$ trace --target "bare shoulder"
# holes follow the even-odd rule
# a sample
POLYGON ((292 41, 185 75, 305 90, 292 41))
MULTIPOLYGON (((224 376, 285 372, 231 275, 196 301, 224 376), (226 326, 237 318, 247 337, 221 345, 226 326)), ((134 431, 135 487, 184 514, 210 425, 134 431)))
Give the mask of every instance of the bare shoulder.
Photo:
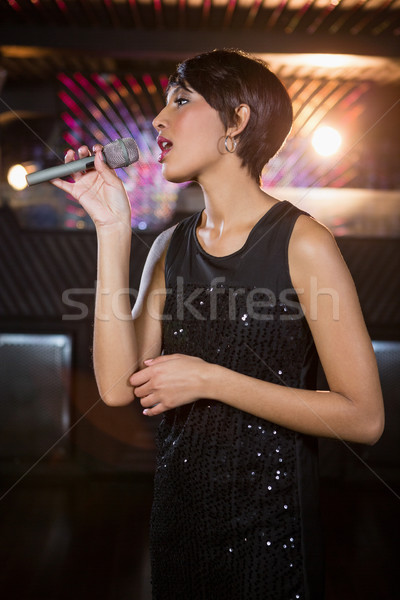
POLYGON ((348 270, 332 233, 327 227, 310 217, 302 214, 297 220, 289 244, 289 265, 293 283, 300 285, 305 276, 317 275, 325 280, 331 280, 336 277, 345 278, 349 276, 348 270))
POLYGON ((290 244, 296 253, 300 253, 305 257, 309 254, 315 255, 315 251, 321 251, 338 250, 336 242, 332 233, 327 227, 310 216, 304 215, 300 215, 295 224, 291 238, 290 244))

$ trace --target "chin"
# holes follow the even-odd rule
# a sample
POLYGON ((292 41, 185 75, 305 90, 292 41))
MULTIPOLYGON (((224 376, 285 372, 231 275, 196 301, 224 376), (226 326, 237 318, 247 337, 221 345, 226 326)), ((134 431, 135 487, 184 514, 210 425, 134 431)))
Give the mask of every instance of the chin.
POLYGON ((170 171, 169 172, 167 168, 163 170, 163 177, 168 181, 172 183, 176 183, 178 184, 183 183, 187 183, 193 181, 197 180, 196 179, 193 175, 189 175, 181 173, 174 173, 170 171))

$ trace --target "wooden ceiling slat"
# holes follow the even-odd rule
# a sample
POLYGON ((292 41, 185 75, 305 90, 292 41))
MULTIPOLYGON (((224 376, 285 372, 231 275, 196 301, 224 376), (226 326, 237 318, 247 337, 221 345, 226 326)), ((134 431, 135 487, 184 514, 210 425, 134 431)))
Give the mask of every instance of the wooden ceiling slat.
POLYGON ((251 6, 246 19, 245 24, 244 23, 245 28, 251 28, 253 24, 256 19, 260 9, 263 3, 263 0, 254 0, 251 6))
POLYGON ((329 28, 330 33, 343 32, 350 36, 368 33, 368 35, 399 35, 398 12, 400 8, 400 0, 134 0, 34 0, 17 0, 11 5, 6 1, 0 8, 0 19, 2 23, 35 25, 39 26, 48 25, 84 27, 111 27, 115 29, 143 28, 151 30, 155 27, 175 29, 184 28, 206 28, 220 30, 229 28, 240 29, 265 29, 280 32, 300 32, 309 36, 315 34, 316 30, 329 28), (166 10, 169 16, 163 14, 166 10))
POLYGON ((93 26, 100 25, 100 22, 94 10, 90 1, 91 0, 78 0, 79 2, 80 8, 81 6, 80 12, 82 16, 85 15, 89 26, 93 26))
POLYGON ((351 82, 345 82, 343 83, 337 83, 334 89, 331 88, 323 91, 325 95, 322 100, 322 94, 321 97, 321 104, 312 111, 308 118, 303 124, 301 130, 301 134, 306 137, 312 134, 316 127, 326 118, 329 113, 349 92, 355 85, 351 82))
POLYGON ((336 89, 338 85, 335 81, 328 82, 314 81, 309 81, 307 86, 302 89, 300 94, 293 101, 294 114, 293 135, 303 135, 302 130, 312 115, 318 108, 325 107, 325 103, 326 97, 336 89))
POLYGON ((128 0, 129 6, 133 21, 135 27, 140 28, 144 27, 143 26, 142 20, 139 11, 137 3, 137 0, 128 0))
POLYGON ((293 33, 305 15, 314 4, 314 0, 308 0, 299 7, 297 11, 292 17, 288 24, 285 28, 285 33, 293 33))
POLYGON ((231 23, 234 12, 237 4, 237 0, 229 0, 226 6, 226 8, 223 20, 222 28, 225 29, 229 27, 231 23))
POLYGON ((211 0, 204 0, 203 5, 201 22, 202 26, 204 26, 208 23, 211 7, 211 0))
MULTIPOLYGON (((358 12, 364 10, 370 0, 355 0, 349 10, 343 10, 342 13, 335 22, 329 29, 329 33, 333 34, 338 33, 345 24, 358 12)), ((349 0, 343 0, 340 6, 341 10, 345 7, 345 3, 349 0)))
POLYGON ((178 20, 178 24, 180 29, 181 29, 185 28, 186 22, 186 0, 179 0, 178 3, 178 15, 179 13, 178 20))
MULTIPOLYGON (((76 16, 71 9, 71 3, 66 4, 68 3, 64 0, 55 0, 56 6, 59 12, 58 15, 58 20, 62 22, 63 18, 72 26, 76 20, 76 16)), ((72 3, 73 6, 76 3, 72 3)))
POLYGON ((113 0, 103 0, 104 7, 106 12, 109 16, 111 24, 116 28, 120 26, 121 24, 116 9, 116 5, 111 1, 113 0))
POLYGON ((329 2, 315 19, 307 28, 306 33, 311 34, 315 33, 327 18, 336 10, 337 10, 342 0, 337 0, 335 1, 329 2))
POLYGON ((277 24, 280 17, 288 5, 289 0, 281 0, 281 2, 277 5, 272 14, 269 18, 266 25, 266 29, 269 30, 275 27, 277 24))
POLYGON ((377 18, 384 11, 392 4, 393 0, 387 0, 374 9, 366 11, 366 15, 359 19, 356 24, 351 27, 350 33, 354 35, 360 34, 365 28, 369 24, 377 18))
POLYGON ((153 8, 155 15, 155 20, 158 28, 163 29, 164 27, 164 22, 162 8, 162 4, 161 0, 153 0, 153 8))

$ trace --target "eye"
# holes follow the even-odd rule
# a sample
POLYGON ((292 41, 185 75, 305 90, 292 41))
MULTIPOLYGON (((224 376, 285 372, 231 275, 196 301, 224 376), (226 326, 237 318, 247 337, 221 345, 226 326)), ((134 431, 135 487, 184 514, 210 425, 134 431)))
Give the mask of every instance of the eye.
POLYGON ((187 98, 183 97, 177 97, 174 102, 180 107, 181 106, 185 105, 189 100, 187 98))

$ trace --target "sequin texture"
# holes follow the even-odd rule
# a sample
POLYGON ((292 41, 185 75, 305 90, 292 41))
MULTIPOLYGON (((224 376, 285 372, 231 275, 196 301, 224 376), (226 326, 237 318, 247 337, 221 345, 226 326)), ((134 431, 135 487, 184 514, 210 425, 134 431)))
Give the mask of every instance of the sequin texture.
MULTIPOLYGON (((157 439, 158 452, 151 531, 153 599, 158 600, 229 600, 265 600, 318 599, 309 590, 303 529, 303 499, 299 491, 299 443, 303 436, 215 400, 200 400, 165 413, 160 423, 157 439)), ((309 378, 315 351, 306 321, 293 301, 273 301, 260 286, 248 285, 258 248, 234 257, 234 268, 226 270, 226 262, 196 252, 193 217, 177 228, 171 242, 166 267, 168 289, 163 320, 163 350, 165 354, 176 353, 188 354, 256 378, 291 387, 303 387, 309 378), (243 285, 235 270, 237 261, 244 270, 243 285), (194 270, 184 259, 190 255, 195 253, 194 270), (182 258, 182 263, 173 261, 175 251, 182 258), (211 271, 205 276, 204 264, 211 271)), ((287 276, 282 282, 267 277, 261 282, 278 299, 282 283, 291 284, 287 276)), ((294 216, 291 212, 291 219, 286 219, 287 238, 281 236, 281 261, 285 260, 285 246, 294 216)), ((271 244, 271 236, 262 243, 271 244)))

